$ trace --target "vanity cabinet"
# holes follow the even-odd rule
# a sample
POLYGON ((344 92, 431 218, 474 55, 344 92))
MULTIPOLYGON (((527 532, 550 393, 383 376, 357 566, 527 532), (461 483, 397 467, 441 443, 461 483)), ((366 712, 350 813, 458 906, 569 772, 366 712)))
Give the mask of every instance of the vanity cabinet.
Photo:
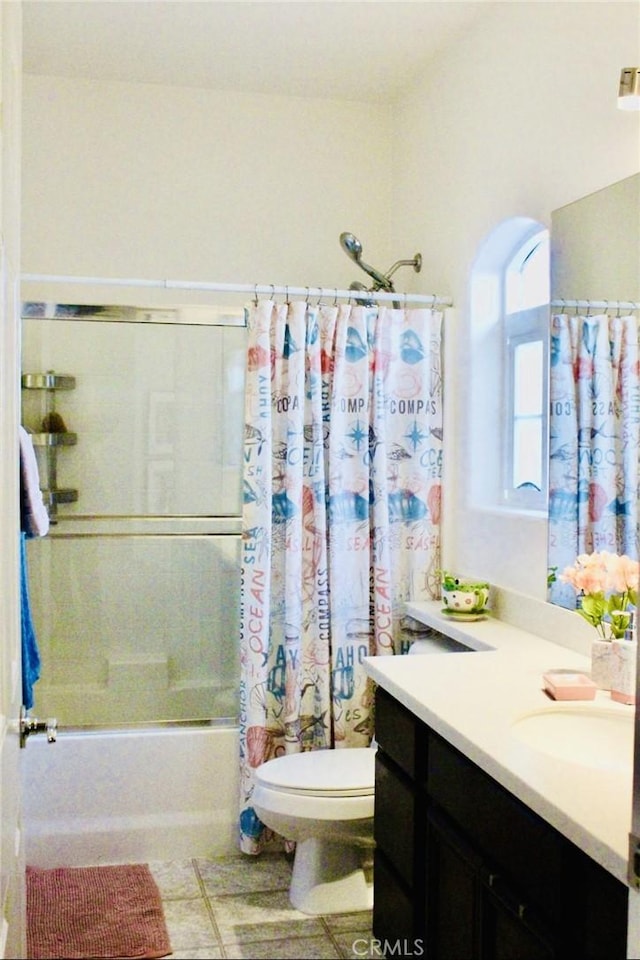
POLYGON ((426 955, 431 960, 527 960, 576 957, 586 960, 613 960, 626 957, 628 889, 624 885, 379 687, 376 696, 376 735, 375 852, 373 934, 379 941, 402 942, 406 956, 426 955))

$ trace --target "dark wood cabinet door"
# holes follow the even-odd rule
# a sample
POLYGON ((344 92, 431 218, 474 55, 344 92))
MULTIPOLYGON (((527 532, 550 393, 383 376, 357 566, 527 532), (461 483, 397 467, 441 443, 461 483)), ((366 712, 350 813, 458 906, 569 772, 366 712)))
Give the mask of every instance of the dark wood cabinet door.
POLYGON ((492 875, 489 884, 483 885, 480 895, 481 906, 479 910, 481 947, 479 956, 484 960, 553 960, 558 954, 552 938, 523 902, 516 892, 501 884, 500 880, 492 875))
POLYGON ((377 849, 374 856, 374 877, 373 936, 381 941, 386 941, 391 944, 412 942, 415 938, 414 925, 414 904, 413 893, 404 887, 384 856, 377 849))
POLYGON ((442 814, 435 810, 430 810, 427 817, 426 872, 426 912, 425 931, 428 957, 432 960, 473 960, 478 957, 479 941, 479 916, 477 912, 481 887, 481 862, 478 856, 442 814))
POLYGON ((416 858, 422 856, 422 851, 416 846, 416 791, 409 780, 396 772, 380 752, 376 758, 374 833, 377 848, 384 853, 408 888, 413 890, 416 864, 416 858))
POLYGON ((479 853, 441 812, 431 808, 428 817, 426 869, 427 879, 426 936, 428 958, 432 960, 552 960, 556 955, 550 939, 518 895, 504 884, 496 874, 490 872, 479 853))

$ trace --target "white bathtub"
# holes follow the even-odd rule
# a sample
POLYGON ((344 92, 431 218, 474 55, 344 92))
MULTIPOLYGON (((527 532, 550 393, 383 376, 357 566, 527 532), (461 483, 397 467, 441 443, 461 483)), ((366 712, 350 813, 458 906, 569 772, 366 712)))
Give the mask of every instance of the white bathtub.
POLYGON ((233 726, 148 727, 138 730, 73 732, 59 731, 57 742, 49 745, 43 735, 31 736, 23 752, 24 824, 27 864, 43 867, 96 865, 108 863, 179 859, 196 856, 220 856, 237 852, 239 779, 238 728, 233 726))

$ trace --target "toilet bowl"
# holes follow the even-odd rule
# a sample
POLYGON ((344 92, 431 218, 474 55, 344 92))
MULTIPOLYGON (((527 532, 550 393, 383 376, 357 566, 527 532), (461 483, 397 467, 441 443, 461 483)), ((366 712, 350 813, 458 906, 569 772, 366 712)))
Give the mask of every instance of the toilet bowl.
POLYGON ((315 915, 347 912, 371 909, 373 902, 373 835, 375 748, 346 748, 335 750, 321 750, 288 755, 265 762, 256 769, 253 806, 261 822, 285 838, 296 842, 292 879, 289 894, 292 905, 303 912, 315 915))

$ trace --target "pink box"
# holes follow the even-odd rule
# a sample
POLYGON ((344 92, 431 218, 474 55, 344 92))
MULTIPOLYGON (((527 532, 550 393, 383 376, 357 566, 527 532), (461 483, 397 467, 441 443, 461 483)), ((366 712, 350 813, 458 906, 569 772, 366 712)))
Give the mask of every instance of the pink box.
POLYGON ((594 700, 597 688, 596 684, 584 673, 565 671, 550 671, 543 675, 545 690, 556 700, 594 700))

